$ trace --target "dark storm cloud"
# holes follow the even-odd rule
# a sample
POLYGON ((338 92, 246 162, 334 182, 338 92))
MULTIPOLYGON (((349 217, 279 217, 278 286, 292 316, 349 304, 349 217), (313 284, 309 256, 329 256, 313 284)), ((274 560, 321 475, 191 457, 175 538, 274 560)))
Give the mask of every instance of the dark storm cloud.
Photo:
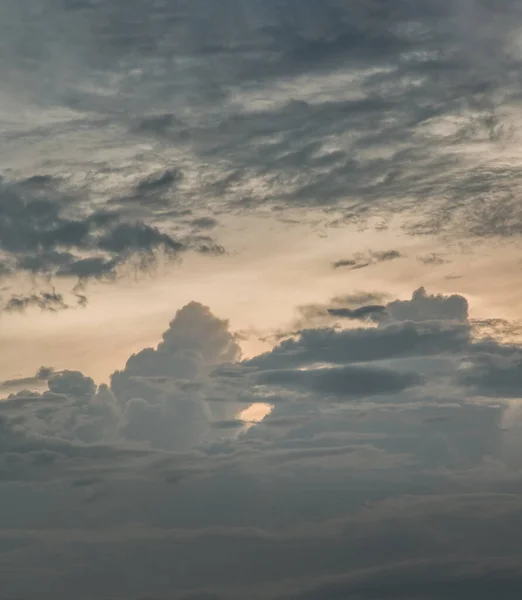
POLYGON ((397 373, 390 370, 351 366, 350 367, 304 370, 287 370, 265 371, 260 375, 259 380, 261 384, 295 388, 327 396, 354 398, 358 398, 384 394, 394 394, 403 391, 407 388, 420 383, 420 379, 416 375, 408 373, 397 373))
POLYGON ((485 347, 478 346, 470 361, 465 364, 463 369, 459 373, 459 381, 468 386, 477 394, 491 397, 520 398, 522 382, 522 354, 518 346, 504 346, 493 342, 485 347))
POLYGON ((419 327, 410 322, 372 329, 358 329, 339 331, 329 329, 301 331, 295 339, 285 340, 271 352, 252 359, 249 364, 266 368, 278 368, 324 362, 339 364, 347 362, 364 362, 397 357, 410 357, 420 354, 425 355, 458 352, 467 346, 469 339, 469 332, 467 326, 445 326, 435 322, 419 327))
MULTIPOLYGON (((11 394, 0 406, 0 485, 3 501, 0 522, 1 577, 4 590, 14 597, 91 598, 251 598, 265 600, 333 597, 440 599, 501 591, 508 599, 519 582, 519 532, 522 517, 519 443, 522 419, 514 406, 483 399, 497 374, 490 366, 517 369, 520 347, 471 337, 465 299, 419 292, 396 305, 395 322, 356 330, 309 329, 291 344, 284 343, 256 359, 241 362, 238 345, 227 323, 196 302, 177 312, 158 345, 131 356, 123 370, 114 374, 110 388, 79 372, 42 369, 19 385, 48 380, 48 391, 11 394), (272 404, 272 413, 258 426, 240 413, 254 401, 272 404), (415 339, 414 350, 404 351, 405 330, 415 339), (337 365, 301 371, 311 362, 337 365)), ((344 296, 346 305, 383 297, 360 293, 344 296)), ((515 377, 507 386, 515 390, 515 377)))
POLYGON ((522 583, 522 573, 516 564, 516 559, 496 560, 492 564, 488 561, 465 561, 456 557, 451 561, 446 560, 424 561, 413 561, 409 563, 393 565, 382 569, 372 569, 354 576, 342 576, 327 578, 305 590, 288 595, 280 596, 294 600, 318 600, 325 597, 340 600, 347 597, 354 596, 362 600, 371 599, 402 599, 417 600, 447 598, 449 600, 456 600, 466 596, 485 600, 493 594, 500 594, 507 599, 516 598, 518 586, 522 583))
MULTIPOLYGON (((467 320, 468 304, 463 296, 431 295, 421 288, 414 292, 410 300, 392 301, 386 305, 364 306, 357 308, 337 308, 315 307, 314 317, 318 319, 318 326, 308 325, 305 329, 289 334, 270 351, 244 362, 249 369, 243 373, 247 380, 275 390, 279 396, 272 401, 264 400, 277 406, 287 403, 346 399, 359 400, 375 395, 383 395, 387 402, 395 403, 398 395, 402 404, 432 397, 431 386, 440 387, 434 395, 441 394, 448 400, 455 397, 455 385, 462 385, 464 374, 455 375, 459 364, 481 354, 480 346, 474 340, 473 325, 467 320), (332 317, 365 320, 372 326, 343 329, 332 321, 332 317), (320 322, 324 315, 330 316, 330 322, 320 322)), ((218 368, 216 374, 221 382, 228 381, 232 391, 235 385, 226 369, 218 368)), ((334 300, 345 302, 367 299, 369 295, 360 294, 334 300)))
POLYGON ((355 309, 345 308, 328 308, 328 314, 332 316, 354 320, 361 320, 377 318, 386 311, 386 307, 379 305, 367 305, 355 309))

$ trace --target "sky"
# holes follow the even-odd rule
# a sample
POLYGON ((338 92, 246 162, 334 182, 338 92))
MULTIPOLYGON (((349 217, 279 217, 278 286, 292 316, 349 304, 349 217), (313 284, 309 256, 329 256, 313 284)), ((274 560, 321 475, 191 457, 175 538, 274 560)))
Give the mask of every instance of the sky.
POLYGON ((522 219, 521 190, 522 6, 511 0, 1 0, 0 11, 0 580, 5 600, 388 600, 519 599, 522 582, 520 527, 522 523, 522 219))

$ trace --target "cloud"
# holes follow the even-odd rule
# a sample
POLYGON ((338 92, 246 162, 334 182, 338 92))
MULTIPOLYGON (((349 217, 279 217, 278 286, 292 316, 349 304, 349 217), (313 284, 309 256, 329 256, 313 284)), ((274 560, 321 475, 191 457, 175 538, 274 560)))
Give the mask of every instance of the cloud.
POLYGON ((26 296, 20 295, 12 296, 5 301, 0 305, 2 311, 7 313, 14 312, 23 312, 28 308, 36 307, 43 311, 55 312, 69 308, 62 295, 54 291, 50 292, 35 292, 26 296))
POLYGON ((28 386, 47 379, 48 391, 41 394, 25 392, 11 395, 7 400, 10 411, 41 434, 89 444, 110 442, 115 443, 134 442, 152 448, 172 451, 189 449, 211 437, 213 423, 233 419, 246 407, 232 399, 219 403, 207 402, 206 398, 213 390, 209 377, 213 369, 220 364, 236 361, 240 358, 240 350, 233 335, 228 331, 228 322, 217 318, 203 305, 193 302, 179 310, 156 349, 148 348, 130 357, 124 369, 113 374, 110 387, 96 384, 91 378, 78 371, 55 371, 43 369, 34 377, 4 383, 2 387, 28 386), (63 402, 47 406, 48 398, 61 398, 63 402))
MULTIPOLYGON (((342 259, 335 262, 334 262, 332 266, 337 269, 338 268, 350 267, 353 268, 357 267, 358 264, 356 260, 352 259, 342 259)), ((363 262, 363 266, 368 266, 368 264, 363 262)))
POLYGON ((354 320, 362 320, 376 318, 378 319, 386 310, 385 306, 377 305, 367 305, 355 309, 345 308, 332 308, 328 309, 328 314, 334 317, 339 317, 354 320))
POLYGON ((500 592, 508 598, 514 598, 522 575, 513 560, 498 560, 491 564, 454 559, 451 561, 414 561, 410 563, 394 565, 384 569, 371 570, 352 576, 341 576, 323 580, 305 590, 286 596, 295 600, 314 600, 327 596, 333 599, 355 594, 361 599, 374 598, 403 598, 406 594, 413 599, 444 597, 454 599, 461 598, 462 594, 471 595, 477 598, 486 598, 491 594, 500 592))
POLYGON ((137 195, 151 191, 161 190, 170 187, 182 178, 182 174, 175 170, 166 170, 166 171, 154 174, 139 182, 136 188, 137 195))
POLYGON ((370 252, 366 254, 362 253, 359 253, 352 258, 339 260, 332 263, 333 269, 348 268, 351 270, 358 270, 369 266, 375 264, 392 261, 402 257, 402 254, 396 250, 370 252))
MULTIPOLYGON (((4 500, 0 524, 3 584, 11 596, 32 597, 44 587, 49 598, 112 596, 122 598, 244 597, 248 588, 252 597, 262 599, 362 596, 423 598, 433 589, 436 597, 502 589, 508 597, 518 580, 520 503, 519 410, 504 400, 486 398, 489 382, 496 376, 490 365, 515 365, 520 349, 516 345, 472 337, 465 298, 429 294, 423 290, 396 305, 395 320, 360 329, 308 329, 255 359, 243 360, 227 322, 213 315, 208 308, 194 301, 177 312, 158 345, 131 356, 124 369, 113 374, 110 388, 79 372, 44 369, 17 384, 30 386, 48 380, 46 392, 17 392, 0 404, 0 486, 4 500), (245 423, 239 415, 251 402, 272 404, 272 411, 259 423, 245 423), (126 568, 130 574, 122 580, 112 575, 126 568), (164 559, 169 556, 182 556, 178 562, 164 559)), ((346 304, 369 300, 366 294, 347 295, 346 304)))
MULTIPOLYGON (((211 205, 214 215, 270 207, 274 216, 295 208, 312 207, 323 223, 365 225, 378 216, 382 222, 402 212, 405 231, 428 233, 450 232, 450 237, 512 237, 520 234, 520 211, 517 203, 518 95, 520 55, 516 40, 521 15, 516 3, 506 0, 495 11, 478 0, 450 5, 427 0, 417 7, 402 1, 393 12, 375 3, 324 1, 320 15, 314 6, 293 0, 283 8, 278 2, 250 0, 242 11, 229 5, 220 12, 204 1, 209 16, 202 19, 200 9, 147 2, 129 12, 121 2, 105 5, 87 0, 64 8, 52 0, 44 0, 37 16, 7 0, 2 7, 3 68, 10 75, 3 101, 9 118, 4 174, 0 190, 0 275, 39 274, 87 279, 112 277, 130 260, 147 269, 159 252, 177 255, 189 250, 218 255, 224 249, 212 239, 197 240, 197 232, 212 229, 211 205)), ((397 250, 339 259, 335 267, 356 268, 398 258, 397 250)))
POLYGON ((93 380, 79 372, 67 371, 63 371, 59 373, 51 375, 48 380, 49 386, 49 390, 54 393, 77 397, 80 398, 88 398, 94 395, 96 391, 96 386, 93 380))
POLYGON ((22 378, 3 381, 0 385, 0 389, 5 389, 24 386, 35 385, 48 381, 50 377, 54 374, 54 370, 52 367, 48 367, 42 366, 37 372, 34 376, 22 378))
POLYGON ((195 228, 199 230, 206 230, 214 228, 217 224, 216 220, 210 217, 200 217, 191 221, 191 225, 195 228))
MULTIPOLYGON (((395 322, 452 321, 464 323, 468 323, 468 307, 467 300, 460 295, 446 296, 428 294, 424 288, 418 288, 413 294, 411 300, 395 300, 386 304, 382 304, 386 298, 386 294, 375 292, 360 292, 353 294, 346 294, 333 298, 326 304, 313 304, 297 307, 301 317, 295 322, 293 329, 299 330, 324 326, 331 327, 332 318, 338 318, 373 322, 385 325, 395 322)), ((498 329, 502 326, 501 322, 488 320, 487 322, 473 322, 474 331, 480 330, 484 332, 489 328, 498 329)), ((509 329, 512 334, 516 328, 512 323, 503 323, 503 336, 507 334, 509 329)))
POLYGON ((448 321, 454 321, 458 323, 466 323, 468 320, 468 302, 464 297, 456 294, 450 296, 436 295, 429 295, 423 287, 415 291, 411 300, 403 301, 395 301, 388 304, 386 309, 393 319, 400 321, 405 321, 422 322, 431 320, 448 321))
POLYGON ((450 263, 451 262, 442 255, 437 253, 432 253, 430 254, 418 256, 418 259, 421 263, 426 265, 437 266, 450 263))
POLYGON ((55 190, 55 198, 27 193, 22 185, 7 182, 3 180, 0 189, 0 200, 2 219, 0 225, 2 232, 1 250, 14 260, 20 269, 24 269, 45 272, 71 264, 73 257, 69 250, 120 252, 148 251, 162 244, 171 249, 180 249, 169 236, 160 234, 158 230, 144 224, 135 225, 118 222, 121 216, 116 213, 97 212, 78 219, 70 219, 63 214, 67 198, 61 197, 55 190))
POLYGON ((216 365, 236 361, 240 356, 240 350, 234 337, 228 330, 228 322, 216 318, 206 306, 193 302, 179 311, 162 336, 162 340, 156 349, 148 348, 130 357, 124 369, 113 374, 111 378, 111 389, 124 406, 121 433, 131 439, 150 442, 155 446, 173 449, 190 447, 199 439, 203 439, 209 431, 211 421, 235 417, 238 410, 233 403, 207 404, 199 388, 216 365))
POLYGON ((329 328, 304 330, 295 337, 282 342, 270 352, 252 359, 247 363, 253 366, 267 368, 280 368, 326 362, 335 364, 365 362, 402 357, 413 357, 420 354, 425 356, 459 352, 465 349, 469 342, 469 329, 464 325, 447 325, 435 321, 423 323, 421 327, 412 322, 395 323, 377 328, 363 328, 337 331, 329 328))
POLYGON ((403 391, 408 387, 419 384, 420 380, 413 374, 401 374, 389 370, 363 367, 351 367, 304 370, 285 370, 265 371, 260 375, 259 380, 261 384, 280 386, 305 390, 325 396, 357 398, 383 394, 393 394, 403 391))
POLYGON ((504 346, 498 343, 491 342, 484 345, 478 345, 475 352, 463 366, 459 373, 459 378, 462 383, 473 389, 476 394, 494 397, 520 398, 520 386, 522 382, 522 356, 518 346, 504 346))
MULTIPOLYGON (((518 142, 516 126, 520 55, 516 39, 521 14, 515 2, 506 0, 493 12, 490 6, 474 0, 450 5, 427 0, 417 7, 401 1, 393 12, 375 3, 326 1, 320 13, 314 6, 293 0, 283 8, 278 2, 250 0, 241 12, 230 6, 218 12, 205 2, 209 17, 201 19, 201 9, 146 2, 132 9, 132 18, 120 1, 110 6, 91 2, 60 11, 52 0, 45 0, 39 17, 34 18, 8 0, 3 9, 4 64, 11 74, 8 91, 14 107, 31 102, 44 117, 47 105, 65 109, 60 131, 64 144, 62 169, 36 162, 24 188, 50 189, 59 180, 65 188, 75 180, 68 175, 76 169, 90 170, 79 187, 99 200, 113 201, 163 229, 165 215, 191 207, 197 214, 217 197, 230 209, 268 204, 280 208, 304 205, 338 210, 340 221, 364 222, 370 215, 408 214, 408 229, 478 236, 518 235, 520 216, 515 200, 518 177, 514 157, 518 142), (76 135, 79 125, 90 131, 79 145, 76 135), (124 152, 125 158, 100 150, 109 147, 124 152), (71 147, 78 148, 78 161, 68 154, 71 147), (98 157, 83 160, 85 148, 98 157), (172 56, 184 56, 186 61, 172 61, 172 56), (137 32, 135 22, 144 24, 137 32), (61 30, 58 21, 68 24, 61 30)), ((43 128, 60 129, 48 117, 43 128)), ((23 128, 15 126, 15 134, 22 135, 23 128)))
MULTIPOLYGON (((32 178, 29 186, 26 182, 11 182, 0 179, 0 250, 5 260, 2 268, 6 275, 22 274, 46 277, 73 278, 83 283, 91 279, 114 278, 117 271, 131 261, 141 269, 149 269, 155 262, 159 253, 172 259, 191 248, 201 252, 219 254, 218 247, 211 239, 180 241, 156 226, 133 218, 125 209, 111 210, 82 210, 79 216, 69 217, 71 200, 49 181, 32 178)), ((66 309, 70 306, 59 292, 43 290, 26 295, 14 295, 5 301, 3 310, 8 312, 24 310, 31 307, 54 311, 66 309)), ((148 191, 162 189, 175 178, 170 171, 153 178, 149 178, 139 184, 138 191, 142 196, 148 191)))

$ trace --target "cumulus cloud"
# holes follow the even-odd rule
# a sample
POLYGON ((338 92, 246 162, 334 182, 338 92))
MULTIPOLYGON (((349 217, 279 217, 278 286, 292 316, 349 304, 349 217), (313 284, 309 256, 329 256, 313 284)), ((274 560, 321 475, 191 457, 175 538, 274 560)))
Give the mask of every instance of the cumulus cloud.
POLYGON ((252 359, 249 364, 271 368, 280 368, 326 362, 334 364, 365 362, 387 359, 460 352, 468 346, 471 334, 470 325, 467 318, 468 308, 467 300, 461 296, 429 295, 423 287, 412 294, 411 300, 396 300, 384 306, 364 306, 357 309, 327 308, 326 312, 331 316, 360 319, 366 316, 378 317, 379 326, 375 328, 362 328, 339 330, 329 327, 305 329, 283 341, 270 352, 252 359))
POLYGON ((240 356, 240 349, 234 337, 228 329, 228 322, 217 318, 203 305, 193 302, 178 312, 156 348, 148 348, 130 357, 124 369, 113 374, 111 378, 111 389, 123 405, 123 421, 119 432, 124 436, 138 441, 147 441, 154 446, 172 449, 181 449, 189 447, 209 433, 211 421, 235 417, 238 410, 234 402, 207 403, 200 389, 216 365, 237 361, 240 356))
MULTIPOLYGON (((44 597, 67 598, 73 591, 79 599, 111 595, 115 598, 243 598, 248 587, 253 598, 265 599, 361 596, 424 598, 430 589, 434 598, 497 589, 509 597, 519 579, 518 522, 522 513, 518 434, 522 420, 506 394, 487 400, 497 368, 517 370, 518 346, 472 336, 465 297, 431 295, 420 289, 408 301, 391 301, 393 320, 360 329, 309 329, 261 356, 244 361, 227 322, 213 315, 208 308, 194 301, 177 312, 158 345, 131 356, 123 369, 114 373, 110 388, 79 372, 44 369, 17 384, 30 386, 46 379, 47 392, 16 392, 0 403, 0 485, 5 504, 0 520, 0 546, 3 550, 2 580, 10 594, 28 598, 40 593, 45 581, 44 597), (240 416, 245 407, 258 401, 273 405, 261 423, 248 423, 240 416), (135 565, 123 580, 110 574, 135 565), (164 556, 181 556, 174 564, 164 556)), ((506 378, 505 391, 515 389, 516 381, 506 378)), ((369 300, 360 293, 351 300, 369 300)))
MULTIPOLYGON (((295 329, 302 329, 327 325, 331 324, 331 318, 366 321, 384 325, 395 323, 435 321, 443 322, 468 323, 468 304, 466 299, 459 295, 446 296, 427 293, 426 289, 422 287, 414 291, 411 300, 395 300, 384 304, 385 294, 373 292, 362 292, 344 295, 333 298, 326 304, 305 305, 298 308, 300 317, 295 324, 295 329)), ((473 327, 476 332, 480 331, 484 334, 489 330, 501 330, 505 338, 510 330, 512 334, 516 329, 516 324, 493 320, 473 321, 473 327)))
POLYGON ((426 292, 425 288, 420 288, 414 292, 411 300, 405 301, 394 301, 387 305, 386 309, 392 318, 399 321, 404 321, 421 322, 433 320, 444 321, 454 321, 458 323, 466 323, 468 320, 468 302, 463 296, 457 295, 446 296, 440 295, 431 295, 426 292))

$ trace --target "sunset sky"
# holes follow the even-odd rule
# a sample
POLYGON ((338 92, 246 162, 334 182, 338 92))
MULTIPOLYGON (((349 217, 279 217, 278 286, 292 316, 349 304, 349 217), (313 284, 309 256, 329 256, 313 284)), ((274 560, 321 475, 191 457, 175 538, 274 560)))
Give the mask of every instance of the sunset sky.
POLYGON ((0 1, 0 462, 0 587, 7 600, 275 600, 519 598, 521 586, 522 440, 522 4, 511 0, 4 0, 0 1))

